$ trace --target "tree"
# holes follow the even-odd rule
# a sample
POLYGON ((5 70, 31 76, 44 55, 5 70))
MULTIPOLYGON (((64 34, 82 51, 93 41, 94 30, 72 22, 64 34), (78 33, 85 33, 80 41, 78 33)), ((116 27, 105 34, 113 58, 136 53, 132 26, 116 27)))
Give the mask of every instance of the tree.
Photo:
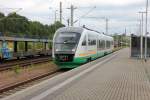
POLYGON ((19 15, 15 13, 12 13, 7 16, 4 16, 4 14, 0 13, 0 32, 2 32, 6 35, 17 35, 22 36, 33 37, 44 38, 42 37, 52 38, 53 35, 58 28, 63 27, 65 26, 59 22, 58 21, 51 25, 44 25, 41 23, 37 21, 29 21, 26 17, 19 15))
POLYGON ((29 31, 28 27, 29 29, 29 23, 28 19, 15 13, 12 13, 10 14, 6 17, 4 21, 5 21, 5 32, 9 33, 10 34, 11 33, 22 34, 22 35, 29 31))
POLYGON ((4 25, 3 20, 5 17, 5 15, 4 14, 0 12, 0 32, 4 32, 4 25))
POLYGON ((48 37, 52 38, 57 29, 61 28, 59 27, 64 27, 66 26, 62 24, 58 21, 55 22, 55 23, 49 26, 49 28, 50 36, 48 37))

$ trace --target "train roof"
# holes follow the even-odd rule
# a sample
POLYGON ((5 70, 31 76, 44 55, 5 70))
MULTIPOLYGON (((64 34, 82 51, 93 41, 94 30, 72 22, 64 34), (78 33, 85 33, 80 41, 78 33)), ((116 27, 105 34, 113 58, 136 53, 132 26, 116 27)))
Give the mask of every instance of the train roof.
POLYGON ((113 38, 111 36, 107 35, 92 29, 90 29, 84 26, 85 27, 63 27, 57 30, 57 32, 70 32, 81 33, 82 34, 84 30, 90 31, 101 34, 102 35, 108 38, 113 38))
POLYGON ((85 30, 81 27, 63 27, 59 29, 58 28, 57 32, 72 32, 81 33, 85 30))

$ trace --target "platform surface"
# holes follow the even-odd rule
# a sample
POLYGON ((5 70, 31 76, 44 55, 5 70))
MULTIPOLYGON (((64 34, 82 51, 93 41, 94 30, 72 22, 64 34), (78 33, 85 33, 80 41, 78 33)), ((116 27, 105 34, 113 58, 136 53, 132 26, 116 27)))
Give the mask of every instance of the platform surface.
POLYGON ((139 60, 130 58, 130 54, 129 49, 124 49, 103 59, 98 60, 92 63, 85 65, 80 68, 75 69, 62 75, 60 75, 38 85, 25 90, 8 97, 3 100, 150 100, 150 79, 149 75, 150 69, 150 62, 145 63, 144 61, 139 60))

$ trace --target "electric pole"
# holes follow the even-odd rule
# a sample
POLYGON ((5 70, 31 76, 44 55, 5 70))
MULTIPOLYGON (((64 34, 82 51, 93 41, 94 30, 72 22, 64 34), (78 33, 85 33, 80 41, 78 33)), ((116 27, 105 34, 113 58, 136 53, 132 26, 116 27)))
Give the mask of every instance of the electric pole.
POLYGON ((71 24, 72 27, 74 23, 74 10, 77 9, 77 8, 72 5, 71 6, 70 8, 66 8, 71 10, 71 19, 70 17, 71 20, 70 22, 71 24))
POLYGON ((57 11, 59 10, 55 10, 55 23, 57 20, 57 11))
POLYGON ((149 1, 147 0, 146 1, 146 16, 145 29, 145 61, 147 61, 147 38, 148 30, 147 32, 148 22, 148 9, 149 3, 148 5, 149 1))
POLYGON ((108 34, 108 21, 109 21, 107 17, 106 19, 106 34, 108 34))
POLYGON ((62 2, 60 2, 60 23, 62 23, 62 2))

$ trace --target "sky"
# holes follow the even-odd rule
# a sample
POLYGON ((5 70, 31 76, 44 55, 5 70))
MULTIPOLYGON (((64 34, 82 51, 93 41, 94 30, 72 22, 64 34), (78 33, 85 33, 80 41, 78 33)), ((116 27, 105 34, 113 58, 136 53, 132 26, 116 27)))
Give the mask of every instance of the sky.
MULTIPOLYGON (((30 20, 35 21, 39 21, 44 24, 50 24, 54 23, 54 19, 55 19, 54 15, 56 10, 59 10, 59 2, 61 1, 63 5, 63 22, 66 26, 67 25, 67 21, 66 20, 70 18, 70 10, 68 9, 72 3, 75 7, 77 7, 74 12, 74 21, 77 20, 79 21, 73 26, 80 26, 85 25, 90 28, 97 30, 101 32, 105 32, 105 22, 104 18, 108 18, 109 20, 108 24, 109 28, 109 34, 119 33, 120 34, 124 33, 125 28, 126 29, 128 34, 129 33, 135 33, 139 34, 139 21, 142 17, 137 13, 140 11, 145 11, 146 0, 0 0, 0 12, 7 14, 12 12, 17 11, 18 14, 25 16, 30 20), (19 11, 18 8, 23 8, 19 11)), ((59 20, 59 11, 57 11, 57 20, 59 20)), ((147 18, 150 20, 150 17, 147 18)))

